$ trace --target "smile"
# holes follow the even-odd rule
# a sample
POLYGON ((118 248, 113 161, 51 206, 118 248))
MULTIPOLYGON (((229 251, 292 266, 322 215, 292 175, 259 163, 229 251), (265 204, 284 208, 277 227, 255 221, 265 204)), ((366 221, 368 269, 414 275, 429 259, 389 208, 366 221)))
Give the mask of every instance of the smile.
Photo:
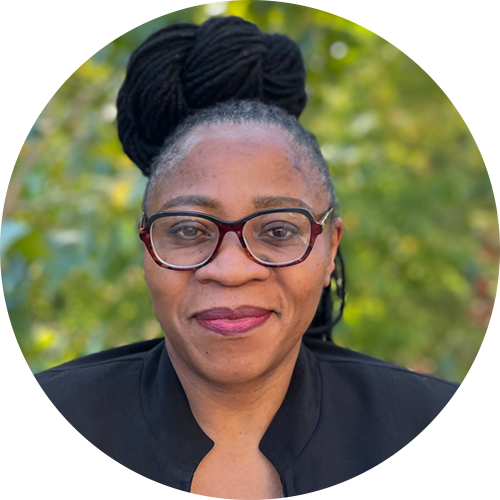
POLYGON ((249 306, 243 306, 233 310, 226 308, 216 308, 193 315, 197 322, 204 328, 212 332, 225 336, 234 336, 242 334, 254 329, 262 325, 268 320, 273 311, 261 308, 249 306))

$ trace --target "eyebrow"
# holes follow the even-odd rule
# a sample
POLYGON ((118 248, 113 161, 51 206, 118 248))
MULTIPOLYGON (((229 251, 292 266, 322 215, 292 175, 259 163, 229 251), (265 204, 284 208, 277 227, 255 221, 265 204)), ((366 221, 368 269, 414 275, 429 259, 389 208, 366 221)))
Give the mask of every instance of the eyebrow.
POLYGON ((218 200, 206 196, 200 195, 186 195, 184 196, 179 196, 171 199, 167 201, 161 206, 160 211, 165 211, 173 207, 192 206, 215 209, 220 208, 221 204, 218 200))
POLYGON ((253 199, 253 204, 256 209, 276 208, 281 207, 300 207, 308 209, 312 212, 312 208, 306 203, 298 198, 277 196, 258 196, 253 199))
MULTIPOLYGON (((221 207, 221 202, 217 199, 201 195, 183 195, 168 200, 161 206, 160 211, 166 211, 174 207, 193 206, 203 208, 217 209, 221 207)), ((312 208, 308 204, 301 200, 293 197, 273 196, 257 196, 252 199, 254 207, 258 210, 268 208, 291 207, 304 207, 312 212, 312 208)))

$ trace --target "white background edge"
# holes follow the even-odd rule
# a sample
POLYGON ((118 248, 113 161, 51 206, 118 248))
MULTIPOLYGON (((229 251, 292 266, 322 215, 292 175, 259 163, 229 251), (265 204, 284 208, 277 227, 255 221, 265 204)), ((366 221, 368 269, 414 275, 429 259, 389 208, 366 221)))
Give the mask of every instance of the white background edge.
MULTIPOLYGON (((495 2, 486 0, 471 2, 445 0, 421 1, 372 0, 326 1, 293 2, 324 10, 356 22, 388 40, 418 63, 441 87, 455 105, 469 127, 484 158, 497 199, 500 186, 499 150, 497 145, 500 128, 498 49, 495 2)), ((173 2, 150 0, 139 2, 108 0, 73 3, 54 0, 30 1, 4 3, 1 9, 3 21, 2 42, 1 116, 2 168, 0 183, 0 200, 4 198, 14 163, 30 128, 52 95, 77 68, 103 46, 132 28, 159 16, 198 3, 180 0, 173 2)), ((3 331, 0 337, 0 377, 2 407, 0 413, 0 492, 3 498, 72 499, 117 497, 136 500, 140 495, 152 498, 187 498, 186 494, 160 485, 131 472, 98 451, 75 431, 55 409, 39 388, 31 374, 14 337, 3 301, 0 312, 3 331)), ((394 457, 372 470, 350 481, 311 495, 315 498, 382 498, 386 499, 457 498, 498 498, 498 449, 500 444, 497 359, 499 314, 496 306, 485 340, 470 372, 456 396, 427 430, 394 457)))

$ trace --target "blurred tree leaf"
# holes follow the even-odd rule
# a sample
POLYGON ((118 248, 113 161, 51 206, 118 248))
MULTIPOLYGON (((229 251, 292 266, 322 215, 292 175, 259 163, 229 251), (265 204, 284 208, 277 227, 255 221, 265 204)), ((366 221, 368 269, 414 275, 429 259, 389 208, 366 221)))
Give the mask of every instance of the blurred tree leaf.
POLYGON ((334 337, 337 343, 418 370, 457 380, 463 379, 480 346, 492 309, 498 274, 498 220, 490 181, 477 147, 462 118, 435 82, 417 65, 392 45, 356 24, 324 12, 292 4, 242 1, 203 5, 179 11, 144 24, 118 38, 80 67, 59 89, 35 123, 16 164, 6 202, 1 238, 3 283, 12 324, 30 367, 37 371, 87 353, 160 335, 141 269, 142 248, 136 232, 146 180, 122 152, 116 133, 114 104, 131 51, 151 33, 164 26, 180 22, 201 23, 211 15, 241 15, 265 31, 286 33, 298 42, 306 60, 308 104, 300 122, 316 134, 336 186, 346 230, 342 246, 347 268, 347 304, 344 320, 335 328, 334 337))

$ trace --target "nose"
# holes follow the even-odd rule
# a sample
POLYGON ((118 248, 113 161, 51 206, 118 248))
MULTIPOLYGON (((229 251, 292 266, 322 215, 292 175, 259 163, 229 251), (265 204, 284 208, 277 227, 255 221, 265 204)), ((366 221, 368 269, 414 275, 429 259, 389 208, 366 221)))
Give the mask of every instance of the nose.
POLYGON ((217 282, 225 286, 241 286, 247 282, 255 280, 260 281, 265 281, 270 275, 272 269, 257 263, 248 256, 237 235, 233 232, 228 232, 224 236, 220 246, 216 253, 210 262, 204 266, 196 270, 195 276, 199 282, 217 282))

